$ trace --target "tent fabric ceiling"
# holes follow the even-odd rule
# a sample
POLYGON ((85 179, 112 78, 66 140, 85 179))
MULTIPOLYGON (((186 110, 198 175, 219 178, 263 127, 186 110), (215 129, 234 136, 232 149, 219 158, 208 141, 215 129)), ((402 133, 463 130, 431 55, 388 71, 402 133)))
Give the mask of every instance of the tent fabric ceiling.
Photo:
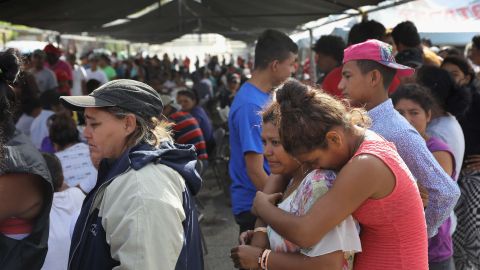
POLYGON ((49 0, 2 0, 0 4, 0 20, 45 29, 53 30, 63 33, 79 34, 86 31, 89 35, 106 35, 116 38, 142 42, 159 43, 168 41, 188 33, 218 33, 230 38, 248 42, 255 40, 259 33, 267 28, 272 28, 285 31, 292 31, 299 25, 333 14, 339 14, 348 9, 368 5, 376 5, 382 1, 370 0, 258 0, 174 0, 169 2, 165 1, 139 0, 132 1, 120 0, 71 0, 67 1, 49 0), (135 19, 131 19, 126 23, 109 27, 101 27, 105 24, 120 19, 126 19, 128 15, 140 10, 155 3, 167 2, 155 10, 135 19))

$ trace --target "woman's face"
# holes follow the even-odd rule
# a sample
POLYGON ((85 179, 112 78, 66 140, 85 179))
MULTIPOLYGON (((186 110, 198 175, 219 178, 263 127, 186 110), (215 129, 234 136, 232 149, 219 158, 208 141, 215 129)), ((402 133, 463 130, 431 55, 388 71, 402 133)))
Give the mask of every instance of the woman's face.
POLYGON ((85 108, 85 115, 86 125, 84 131, 84 136, 87 140, 89 147, 91 157, 95 160, 100 160, 104 158, 115 159, 121 156, 121 154, 126 150, 126 139, 131 132, 127 127, 126 118, 122 119, 119 119, 110 113, 96 108, 85 108))
POLYGON ((395 109, 403 116, 407 119, 407 120, 421 135, 425 136, 426 132, 427 125, 431 118, 431 111, 426 112, 418 103, 412 100, 403 98, 399 100, 395 105, 395 109))
POLYGON ((337 152, 333 151, 327 147, 326 149, 319 148, 312 150, 312 151, 297 155, 297 159, 307 168, 312 169, 321 169, 337 171, 341 169, 344 165, 338 157, 337 152))
POLYGON ((335 128, 327 133, 325 137, 328 146, 322 148, 318 147, 313 150, 297 155, 296 157, 306 168, 313 169, 321 169, 339 171, 348 161, 351 157, 352 149, 349 148, 347 141, 351 138, 345 131, 340 128, 335 128))
POLYGON ((469 83, 470 77, 465 74, 462 71, 458 66, 450 63, 444 63, 441 68, 447 71, 448 71, 455 81, 457 85, 462 86, 466 85, 469 83))
POLYGON ((184 95, 177 95, 177 103, 181 106, 183 111, 187 111, 188 112, 192 110, 195 106, 195 101, 190 98, 184 95))
POLYGON ((280 141, 279 133, 277 128, 271 123, 268 122, 263 124, 262 128, 262 132, 261 136, 264 147, 264 155, 269 165, 270 169, 273 174, 292 174, 300 167, 300 163, 297 161, 285 151, 280 141))

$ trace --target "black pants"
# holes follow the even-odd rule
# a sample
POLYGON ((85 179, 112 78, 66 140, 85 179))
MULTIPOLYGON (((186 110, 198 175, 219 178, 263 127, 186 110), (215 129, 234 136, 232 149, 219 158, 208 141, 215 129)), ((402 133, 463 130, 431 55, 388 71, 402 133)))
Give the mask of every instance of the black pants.
POLYGON ((239 233, 241 233, 248 230, 253 230, 255 225, 256 217, 249 211, 245 211, 247 212, 243 212, 237 215, 235 215, 235 220, 238 225, 239 225, 240 229, 239 233))

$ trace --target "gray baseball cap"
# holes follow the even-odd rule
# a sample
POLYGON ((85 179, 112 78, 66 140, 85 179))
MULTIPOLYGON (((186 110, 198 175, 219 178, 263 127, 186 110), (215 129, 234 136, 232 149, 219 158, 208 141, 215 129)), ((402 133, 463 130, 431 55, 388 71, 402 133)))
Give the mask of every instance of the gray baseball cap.
POLYGON ((62 96, 60 99, 66 108, 76 111, 81 111, 87 108, 118 107, 138 115, 143 118, 158 117, 160 116, 163 110, 163 104, 160 96, 153 88, 146 84, 138 81, 125 79, 120 79, 111 81, 99 87, 87 96, 62 96))

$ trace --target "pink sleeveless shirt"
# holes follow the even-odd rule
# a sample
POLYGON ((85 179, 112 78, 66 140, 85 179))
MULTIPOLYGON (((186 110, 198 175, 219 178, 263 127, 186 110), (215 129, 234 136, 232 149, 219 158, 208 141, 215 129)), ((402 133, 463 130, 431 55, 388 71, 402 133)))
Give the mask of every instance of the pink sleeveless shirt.
POLYGON ((367 199, 352 215, 358 220, 361 225, 360 237, 363 251, 355 256, 354 270, 382 270, 386 269, 405 270, 428 270, 428 251, 427 228, 421 198, 413 177, 408 168, 398 154, 394 145, 372 132, 368 132, 367 137, 353 157, 366 154, 376 156, 387 165, 396 178, 396 185, 391 193, 382 199, 367 199))

